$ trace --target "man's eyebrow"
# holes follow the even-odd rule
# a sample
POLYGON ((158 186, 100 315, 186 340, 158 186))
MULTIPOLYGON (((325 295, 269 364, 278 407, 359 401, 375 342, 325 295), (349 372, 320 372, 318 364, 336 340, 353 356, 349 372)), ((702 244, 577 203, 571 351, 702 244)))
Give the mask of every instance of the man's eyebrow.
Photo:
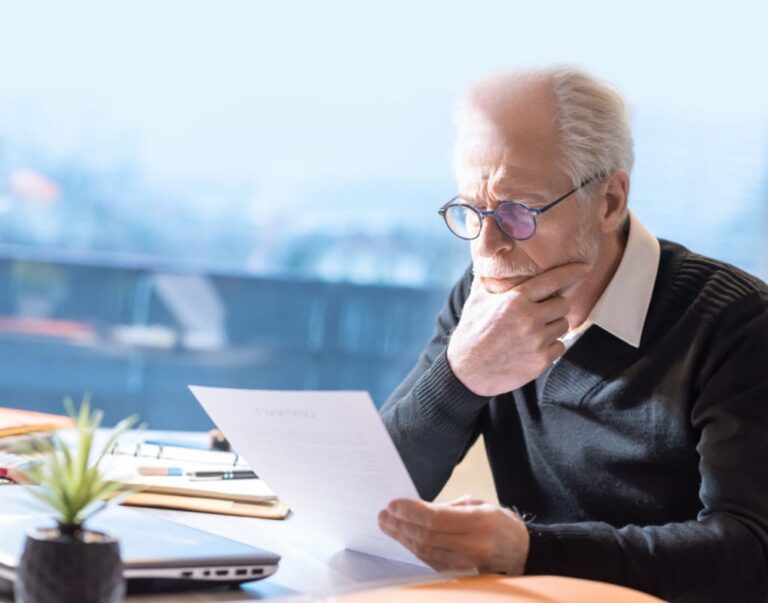
POLYGON ((502 188, 500 192, 499 200, 514 199, 518 197, 534 197, 545 201, 547 200, 546 196, 541 193, 534 190, 528 189, 502 188))
POLYGON ((542 193, 532 189, 515 187, 500 187, 490 196, 496 204, 505 201, 512 201, 524 199, 532 204, 546 204, 549 200, 547 196, 542 193))
POLYGON ((467 191, 467 195, 459 193, 462 198, 473 202, 473 204, 478 204, 487 203, 487 199, 483 191, 496 203, 509 200, 517 200, 523 198, 532 199, 536 203, 546 204, 550 201, 549 197, 536 188, 518 184, 505 186, 499 182, 494 189, 496 190, 488 190, 493 187, 480 187, 484 190, 478 190, 467 191))
POLYGON ((493 184, 488 186, 488 191, 493 194, 495 198, 501 201, 509 199, 514 199, 518 197, 538 198, 543 202, 547 201, 547 197, 542 193, 540 188, 524 184, 520 182, 514 182, 514 179, 502 176, 496 180, 493 184))
POLYGON ((524 196, 538 196, 544 199, 544 195, 542 192, 541 182, 538 175, 529 170, 506 165, 488 174, 488 178, 486 184, 488 192, 492 193, 500 200, 499 194, 505 197, 524 196))
MULTIPOLYGON (((503 189, 497 194, 491 194, 490 197, 498 201, 503 201, 509 199, 513 199, 521 197, 534 197, 546 201, 548 198, 544 194, 534 190, 524 189, 511 189, 503 189)), ((472 199, 476 200, 484 197, 484 194, 470 193, 471 194, 460 195, 467 199, 472 199)))

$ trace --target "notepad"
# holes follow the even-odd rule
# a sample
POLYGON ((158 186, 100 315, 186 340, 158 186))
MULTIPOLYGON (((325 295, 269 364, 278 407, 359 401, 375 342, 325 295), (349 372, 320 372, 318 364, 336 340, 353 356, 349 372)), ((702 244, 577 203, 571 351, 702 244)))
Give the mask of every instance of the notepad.
POLYGON ((120 502, 125 505, 180 510, 268 519, 284 519, 289 513, 288 507, 278 500, 276 503, 268 505, 243 502, 233 500, 204 497, 197 497, 167 494, 152 492, 138 492, 130 495, 120 502))
MULTIPOLYGON (((125 483, 127 488, 139 488, 138 492, 133 493, 121 500, 122 504, 183 510, 274 519, 284 519, 290 510, 277 498, 272 490, 260 479, 194 481, 185 476, 143 475, 138 474, 138 467, 160 467, 181 466, 184 471, 204 471, 223 467, 232 468, 232 457, 230 453, 193 451, 196 462, 184 461, 140 455, 116 454, 106 455, 101 464, 109 479, 125 483), (212 462, 200 462, 201 457, 212 462)), ((237 468, 248 468, 241 459, 237 464, 237 468)))
MULTIPOLYGON (((139 475, 138 466, 165 467, 171 466, 170 461, 143 458, 116 456, 106 456, 102 462, 102 467, 109 478, 130 486, 141 487, 143 492, 150 492, 209 498, 225 498, 239 502, 261 503, 275 495, 262 480, 257 479, 194 481, 185 476, 139 475)), ((183 471, 201 471, 210 470, 213 464, 187 463, 182 464, 183 471)))

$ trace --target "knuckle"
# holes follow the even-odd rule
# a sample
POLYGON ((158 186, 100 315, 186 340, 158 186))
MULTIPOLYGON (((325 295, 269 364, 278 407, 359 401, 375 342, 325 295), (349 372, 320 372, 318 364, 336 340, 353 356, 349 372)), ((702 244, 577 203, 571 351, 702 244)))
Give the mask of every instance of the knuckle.
POLYGON ((556 332, 556 336, 561 336, 568 332, 569 326, 568 321, 564 319, 560 319, 553 325, 556 332))
POLYGON ((440 529, 444 527, 449 518, 449 514, 448 514, 446 509, 440 508, 436 508, 431 516, 431 523, 430 528, 434 530, 435 529, 440 529))
POLYGON ((424 527, 428 530, 432 530, 435 526, 436 518, 437 511, 433 509, 430 513, 425 516, 423 523, 424 527))
POLYGON ((490 510, 483 510, 480 515, 480 526, 483 531, 487 534, 491 534, 493 532, 495 525, 495 519, 494 514, 495 508, 490 510))
POLYGON ((480 552, 482 556, 483 562, 484 565, 488 565, 491 561, 493 557, 493 548, 491 543, 489 539, 482 547, 480 552))
POLYGON ((522 337, 529 341, 535 339, 538 327, 534 320, 525 320, 520 322, 517 330, 520 337, 522 337))
POLYGON ((435 533, 431 531, 427 531, 422 534, 419 538, 420 545, 428 549, 432 548, 435 544, 435 533))
POLYGON ((557 341, 549 347, 548 352, 549 362, 553 362, 553 361, 561 356, 565 353, 566 349, 565 345, 561 341, 557 341))
POLYGON ((484 540, 475 544, 472 551, 472 555, 474 558, 477 565, 482 566, 486 565, 490 562, 492 555, 492 551, 491 546, 488 540, 484 538, 484 540))
POLYGON ((508 292, 508 294, 504 296, 502 303, 502 307, 505 311, 509 311, 515 309, 527 300, 526 296, 520 291, 516 290, 508 292))
POLYGON ((429 558, 431 547, 421 542, 415 542, 412 548, 413 552, 420 558, 425 560, 425 559, 429 558))
POLYGON ((548 334, 546 329, 543 327, 536 331, 536 333, 532 335, 533 350, 535 355, 542 355, 546 352, 552 339, 548 334))
POLYGON ((532 287, 527 283, 523 283, 516 286, 512 292, 510 293, 510 297, 522 297, 528 299, 533 293, 532 287))

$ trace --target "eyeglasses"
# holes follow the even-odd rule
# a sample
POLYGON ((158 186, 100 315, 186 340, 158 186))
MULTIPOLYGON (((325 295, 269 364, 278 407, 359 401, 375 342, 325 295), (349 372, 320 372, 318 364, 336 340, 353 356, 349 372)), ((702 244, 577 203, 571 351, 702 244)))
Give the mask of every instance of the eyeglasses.
POLYGON ((501 231, 506 235, 516 240, 527 240, 535 234, 537 226, 537 218, 554 207, 580 189, 603 176, 599 175, 584 180, 578 186, 541 208, 532 208, 521 202, 510 200, 500 202, 495 210, 482 210, 469 203, 460 196, 456 196, 439 209, 438 214, 442 216, 451 232, 460 238, 467 240, 472 240, 479 237, 483 224, 484 217, 492 217, 501 231))

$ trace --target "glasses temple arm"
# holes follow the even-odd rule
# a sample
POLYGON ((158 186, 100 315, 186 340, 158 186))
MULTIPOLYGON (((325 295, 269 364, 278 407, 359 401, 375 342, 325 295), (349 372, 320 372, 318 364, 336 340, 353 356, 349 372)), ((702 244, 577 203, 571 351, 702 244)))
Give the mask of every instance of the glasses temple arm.
POLYGON ((597 177, 592 177, 588 178, 583 181, 577 186, 558 198, 543 207, 539 208, 535 210, 536 215, 540 215, 554 207, 561 202, 573 194, 577 191, 603 176, 599 176, 597 177))

